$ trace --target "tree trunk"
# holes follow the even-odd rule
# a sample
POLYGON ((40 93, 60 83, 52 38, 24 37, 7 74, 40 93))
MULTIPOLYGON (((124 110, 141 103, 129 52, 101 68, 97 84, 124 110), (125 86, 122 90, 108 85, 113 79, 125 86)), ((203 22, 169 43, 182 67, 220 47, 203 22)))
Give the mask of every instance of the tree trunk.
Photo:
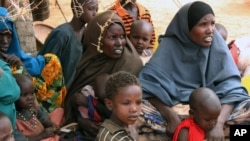
MULTIPOLYGON (((37 54, 36 43, 35 34, 34 30, 33 23, 32 13, 31 12, 27 12, 24 14, 19 16, 19 14, 14 20, 15 25, 19 40, 20 44, 20 45, 23 51, 30 54, 35 55, 37 54)), ((29 5, 29 1, 25 0, 15 0, 16 3, 19 2, 19 5, 22 6, 22 5, 27 6, 28 3, 29 5)), ((12 13, 15 14, 17 13, 12 13)))
POLYGON ((0 0, 0 6, 3 7, 8 8, 10 5, 8 0, 0 0))
POLYGON ((15 24, 19 39, 20 44, 22 49, 27 53, 29 53, 33 55, 35 55, 37 54, 36 43, 35 35, 33 25, 32 15, 30 14, 32 16, 26 17, 25 15, 24 19, 21 17, 16 18, 15 20, 15 24))

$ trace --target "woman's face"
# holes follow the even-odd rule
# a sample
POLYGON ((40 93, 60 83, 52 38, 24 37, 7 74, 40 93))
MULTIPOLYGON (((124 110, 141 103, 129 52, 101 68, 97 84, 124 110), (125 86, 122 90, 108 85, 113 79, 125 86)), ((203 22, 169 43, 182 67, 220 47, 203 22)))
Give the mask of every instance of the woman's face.
POLYGON ((6 31, 0 31, 0 51, 5 52, 7 51, 11 43, 12 39, 12 33, 8 30, 4 30, 6 31))
POLYGON ((121 25, 119 24, 111 24, 108 29, 105 36, 104 36, 102 41, 102 45, 101 49, 102 49, 104 54, 109 57, 113 59, 117 59, 121 57, 123 53, 125 45, 126 45, 126 41, 125 32, 121 25))
POLYGON ((213 14, 208 14, 206 15, 200 19, 200 21, 192 28, 190 32, 190 36, 193 41, 194 42, 199 45, 203 47, 208 47, 210 46, 212 42, 213 36, 215 29, 215 19, 213 14))

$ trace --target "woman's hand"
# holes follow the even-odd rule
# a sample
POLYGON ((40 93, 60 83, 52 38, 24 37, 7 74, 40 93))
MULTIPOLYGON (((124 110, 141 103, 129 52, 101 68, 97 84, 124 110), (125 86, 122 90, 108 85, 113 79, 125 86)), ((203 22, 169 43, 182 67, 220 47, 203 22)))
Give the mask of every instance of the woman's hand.
POLYGON ((169 107, 159 100, 158 98, 154 97, 155 98, 150 98, 148 99, 151 104, 157 109, 158 109, 163 118, 166 120, 167 124, 166 128, 166 132, 168 136, 172 137, 173 134, 176 128, 181 121, 180 117, 179 117, 175 111, 174 111, 169 107))
POLYGON ((76 93, 76 94, 72 96, 72 102, 71 103, 75 105, 71 105, 76 109, 78 109, 79 106, 82 106, 87 107, 88 105, 88 100, 86 96, 79 92, 80 93, 76 93))
POLYGON ((224 133, 223 126, 222 126, 218 124, 212 129, 212 130, 208 132, 206 136, 207 140, 208 141, 224 141, 225 136, 224 133))
POLYGON ((163 117, 165 118, 167 122, 166 130, 167 136, 168 134, 171 138, 173 136, 174 132, 178 125, 181 121, 181 120, 177 114, 177 113, 172 110, 167 113, 164 113, 163 117), (165 115, 168 114, 170 115, 165 115))
POLYGON ((80 117, 79 115, 78 117, 78 125, 81 130, 83 130, 91 136, 93 137, 97 137, 96 136, 100 128, 100 123, 98 123, 88 119, 80 117))
POLYGON ((11 66, 21 66, 22 64, 22 62, 20 58, 13 54, 9 55, 1 52, 1 54, 3 57, 5 62, 9 63, 11 66))

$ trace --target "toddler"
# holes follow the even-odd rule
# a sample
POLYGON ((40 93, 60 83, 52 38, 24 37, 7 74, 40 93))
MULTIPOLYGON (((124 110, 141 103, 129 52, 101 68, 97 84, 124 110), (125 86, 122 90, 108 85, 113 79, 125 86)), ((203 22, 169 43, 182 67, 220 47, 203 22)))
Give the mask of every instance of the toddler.
POLYGON ((171 141, 182 141, 186 140, 191 141, 203 141, 205 138, 205 133, 210 130, 216 125, 218 116, 219 116, 221 110, 221 106, 220 101, 217 95, 211 89, 202 87, 202 88, 195 89, 191 94, 189 100, 190 109, 189 112, 190 118, 188 118, 182 121, 177 127, 174 133, 173 140, 171 141))
POLYGON ((46 138, 55 136, 58 127, 53 123, 52 122, 47 114, 39 107, 37 101, 36 103, 34 92, 35 92, 35 88, 32 82, 32 80, 30 76, 24 74, 20 74, 16 73, 18 74, 14 74, 14 76, 21 90, 21 94, 19 99, 15 102, 17 113, 17 120, 16 124, 18 131, 25 135, 30 141, 39 141, 46 138))
POLYGON ((131 26, 131 30, 130 33, 129 38, 131 42, 137 51, 139 55, 140 55, 142 60, 144 64, 149 60, 152 54, 151 53, 148 49, 148 45, 149 46, 152 39, 151 34, 152 36, 153 31, 153 27, 152 24, 144 20, 137 20, 139 21, 135 21, 131 26))

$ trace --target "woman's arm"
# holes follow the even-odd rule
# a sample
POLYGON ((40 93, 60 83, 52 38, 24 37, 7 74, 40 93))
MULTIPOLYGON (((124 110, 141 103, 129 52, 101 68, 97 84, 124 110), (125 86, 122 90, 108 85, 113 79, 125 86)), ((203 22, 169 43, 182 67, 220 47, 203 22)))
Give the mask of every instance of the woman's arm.
POLYGON ((232 111, 234 106, 231 104, 223 104, 221 108, 221 112, 218 118, 217 122, 215 126, 211 131, 207 133, 207 141, 214 141, 212 140, 220 141, 224 141, 224 131, 223 129, 224 125, 232 111))
POLYGON ((181 120, 178 116, 176 112, 174 111, 168 106, 161 102, 158 98, 154 97, 155 98, 150 98, 148 99, 151 104, 158 110, 159 110, 159 111, 162 116, 167 122, 167 126, 166 131, 167 129, 167 134, 168 134, 172 135, 174 132, 177 126, 181 121, 181 120))

